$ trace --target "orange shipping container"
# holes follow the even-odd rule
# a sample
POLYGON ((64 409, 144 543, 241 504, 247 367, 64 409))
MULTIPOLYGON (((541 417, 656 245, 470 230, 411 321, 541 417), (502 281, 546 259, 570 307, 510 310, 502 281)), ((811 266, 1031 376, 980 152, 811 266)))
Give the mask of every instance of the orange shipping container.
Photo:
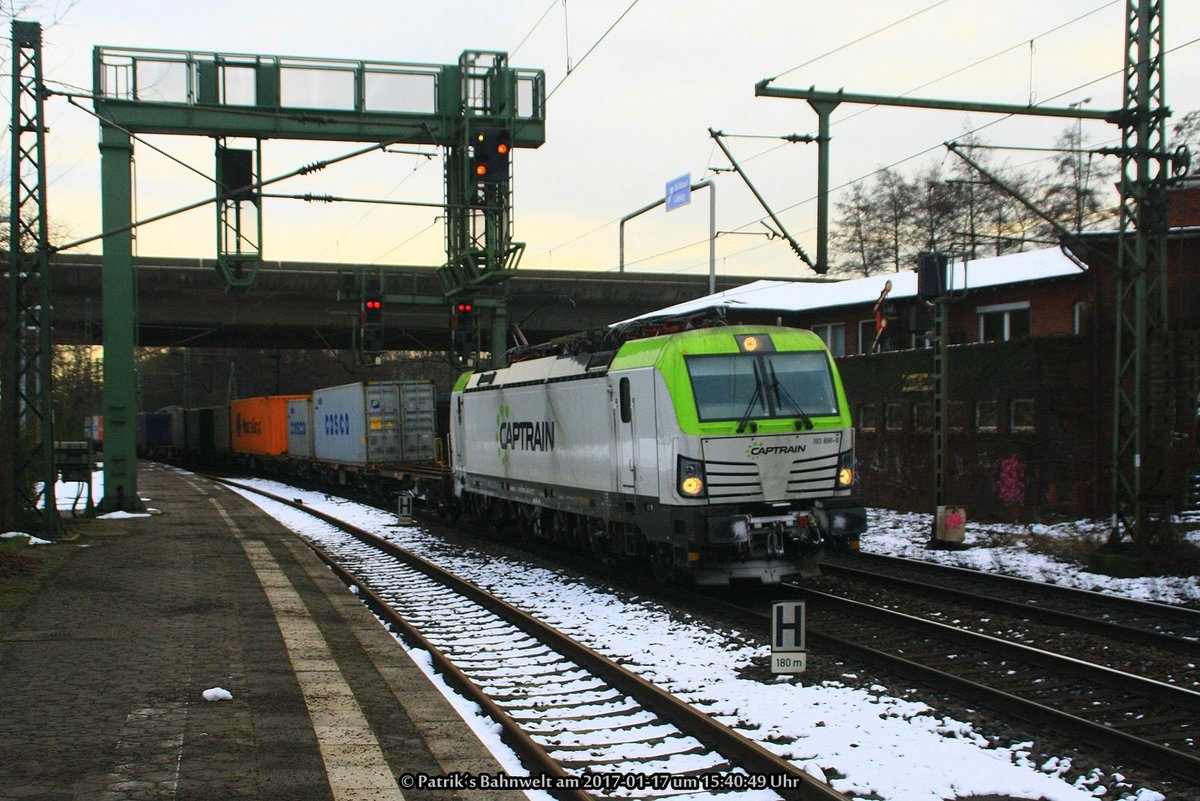
POLYGON ((234 452, 272 456, 286 453, 288 445, 287 401, 309 397, 305 395, 280 395, 276 396, 264 396, 235 400, 230 404, 232 448, 234 452))

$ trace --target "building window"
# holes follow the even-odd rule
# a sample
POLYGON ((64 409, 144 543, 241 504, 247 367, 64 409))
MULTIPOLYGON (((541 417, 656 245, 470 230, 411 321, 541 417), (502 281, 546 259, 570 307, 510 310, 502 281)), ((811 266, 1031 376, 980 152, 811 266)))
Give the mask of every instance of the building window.
POLYGON ((919 303, 907 309, 906 316, 907 326, 910 332, 910 347, 914 349, 932 348, 934 344, 932 337, 935 322, 935 311, 931 305, 924 303, 919 303))
POLYGON ((1031 331, 1030 302, 1028 302, 977 307, 979 342, 1006 341, 1030 336, 1031 331))
POLYGON ((932 430, 933 416, 932 404, 928 402, 920 402, 912 404, 912 423, 914 431, 923 432, 928 432, 932 430))
POLYGON ((858 346, 857 353, 861 354, 865 354, 869 353, 875 336, 875 323, 874 319, 858 321, 858 346))
POLYGON ((884 409, 884 422, 886 431, 902 431, 904 427, 904 416, 906 404, 900 403, 886 403, 884 409))
POLYGON ((969 422, 969 413, 967 401, 949 401, 947 411, 947 422, 951 431, 958 432, 962 432, 966 430, 969 422))
POLYGON ((1017 432, 1035 432, 1035 403, 1033 399, 1012 399, 1010 406, 1010 431, 1017 432))
POLYGON ((840 357, 845 356, 845 324, 828 324, 814 325, 811 330, 821 338, 833 357, 840 357))
POLYGON ((859 430, 865 432, 870 432, 875 433, 878 429, 878 406, 875 404, 864 404, 859 407, 859 430))
POLYGON ((1073 311, 1073 333, 1076 335, 1083 335, 1089 332, 1090 328, 1090 311, 1088 301, 1078 301, 1074 304, 1073 311))
POLYGON ((975 431, 983 433, 994 433, 998 431, 998 401, 977 401, 975 408, 975 431))

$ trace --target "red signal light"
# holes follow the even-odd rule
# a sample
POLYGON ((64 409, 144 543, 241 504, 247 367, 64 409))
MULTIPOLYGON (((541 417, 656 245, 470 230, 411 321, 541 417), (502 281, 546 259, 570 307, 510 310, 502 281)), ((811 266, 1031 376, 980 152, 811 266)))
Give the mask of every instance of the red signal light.
POLYGON ((511 133, 505 128, 486 127, 476 131, 473 137, 471 171, 476 182, 488 184, 503 184, 509 180, 512 140, 511 133))
POLYGON ((367 300, 365 305, 367 310, 382 310, 382 300, 367 300))
POLYGON ((461 303, 457 305, 457 311, 460 313, 467 313, 472 312, 473 308, 472 304, 465 303, 461 303))

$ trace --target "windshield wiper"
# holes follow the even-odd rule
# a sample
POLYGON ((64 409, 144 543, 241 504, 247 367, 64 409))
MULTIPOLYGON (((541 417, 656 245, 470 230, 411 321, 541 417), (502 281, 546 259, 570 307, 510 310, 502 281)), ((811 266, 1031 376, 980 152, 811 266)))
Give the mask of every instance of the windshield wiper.
POLYGON ((755 388, 747 406, 740 418, 736 431, 738 433, 742 433, 747 427, 755 405, 761 399, 765 399, 763 391, 763 382, 759 366, 756 359, 752 364, 755 382, 755 388))
POLYGON ((811 418, 791 395, 783 384, 779 381, 772 361, 768 359, 767 365, 770 372, 771 384, 775 394, 775 399, 778 404, 782 406, 782 402, 785 398, 797 412, 805 428, 810 430, 816 426, 811 418))

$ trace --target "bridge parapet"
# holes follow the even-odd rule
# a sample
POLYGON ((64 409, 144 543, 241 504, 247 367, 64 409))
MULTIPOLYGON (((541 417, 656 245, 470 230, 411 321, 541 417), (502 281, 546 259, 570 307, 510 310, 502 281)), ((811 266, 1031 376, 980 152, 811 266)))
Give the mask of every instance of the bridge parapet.
MULTIPOLYGON (((141 258, 136 266, 138 343, 143 346, 350 349, 359 310, 358 299, 337 301, 343 274, 358 270, 385 276, 385 341, 389 348, 445 350, 449 342, 449 308, 407 301, 406 297, 439 294, 441 284, 435 267, 329 264, 267 261, 259 272, 257 288, 245 293, 227 293, 211 259, 141 258)), ((708 294, 707 275, 641 274, 551 270, 520 270, 508 281, 509 319, 519 324, 529 340, 535 342, 601 326, 708 294)), ((56 342, 63 344, 101 343, 101 257, 97 256, 58 254, 52 260, 56 342)), ((717 287, 720 292, 757 279, 748 277, 718 277, 717 287)))

